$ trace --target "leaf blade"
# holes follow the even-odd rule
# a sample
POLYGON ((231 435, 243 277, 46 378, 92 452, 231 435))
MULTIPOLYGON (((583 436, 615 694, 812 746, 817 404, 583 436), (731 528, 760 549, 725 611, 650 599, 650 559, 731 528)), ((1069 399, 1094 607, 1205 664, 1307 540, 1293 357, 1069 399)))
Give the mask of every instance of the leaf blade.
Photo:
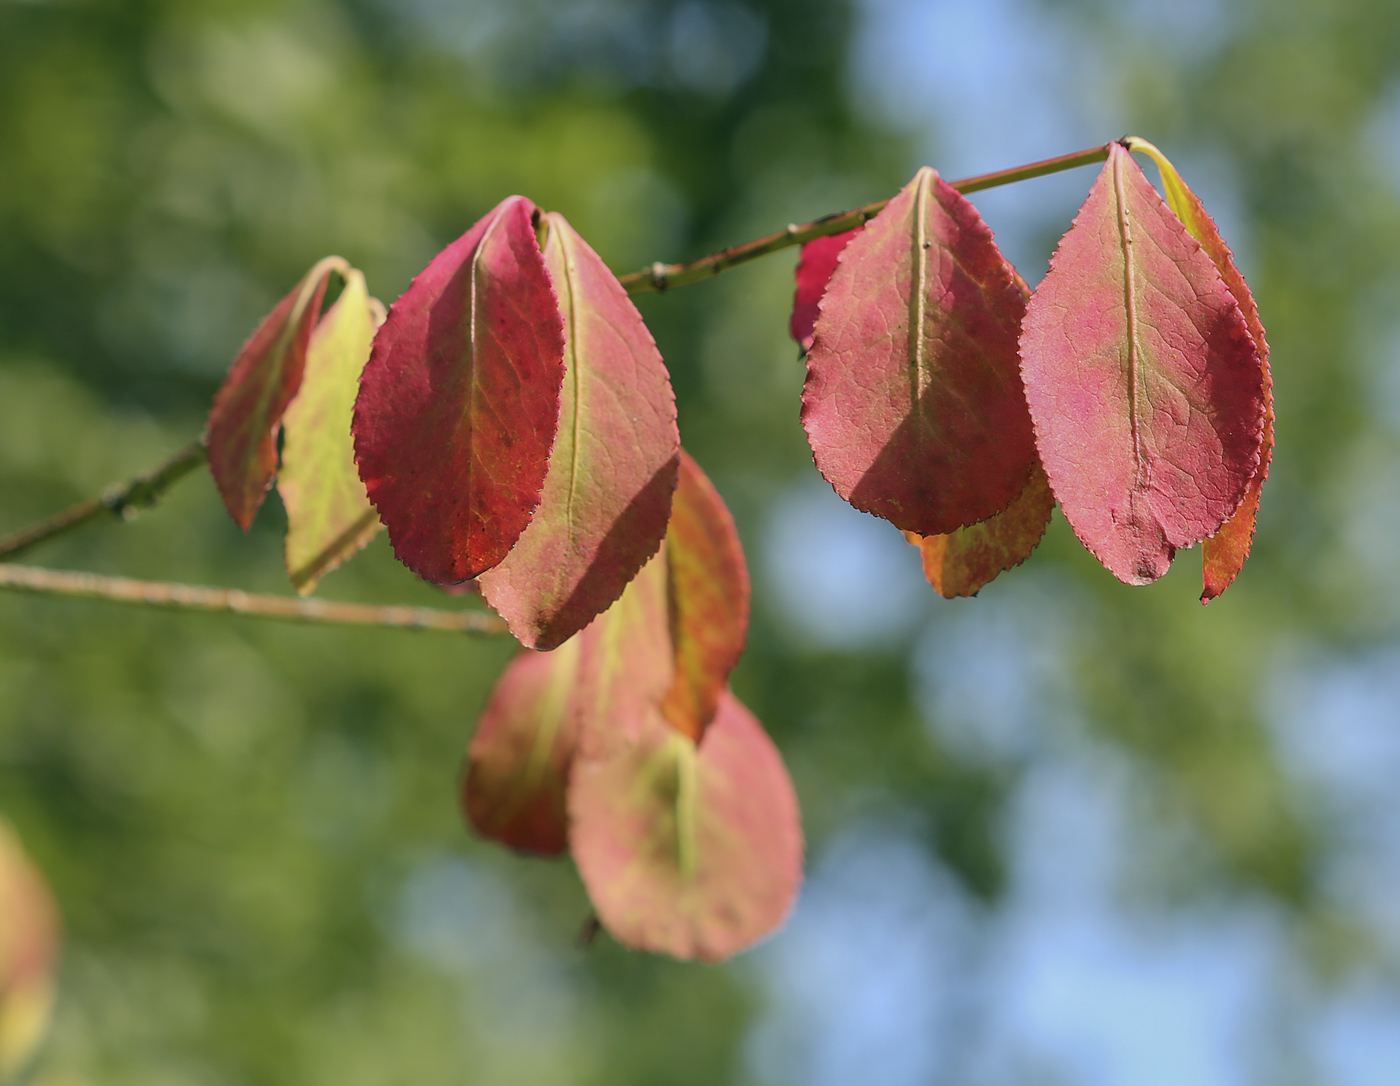
POLYGON ((805 351, 811 348, 821 299, 836 268, 840 254, 849 242, 864 226, 860 226, 845 232, 814 239, 801 246, 799 261, 794 272, 795 283, 794 298, 789 327, 790 335, 805 351))
POLYGON ((354 442, 359 470, 399 559, 426 580, 447 584, 468 580, 497 564, 517 541, 539 502, 559 415, 559 395, 564 366, 562 322, 533 226, 534 204, 519 196, 508 198, 435 258, 391 308, 376 337, 354 410, 354 442))
POLYGON ((802 418, 818 468, 841 496, 856 507, 918 534, 941 534, 990 517, 1006 507, 1025 488, 1034 455, 1034 441, 1018 370, 1017 337, 1025 303, 1015 277, 973 205, 926 167, 845 247, 820 304, 803 396, 802 418))
POLYGON ((1214 534, 1239 506, 1258 466, 1263 417, 1262 379, 1257 350, 1240 309, 1211 260, 1153 189, 1126 150, 1117 144, 1029 304, 1022 334, 1022 369, 1040 454, 1053 490, 1078 537, 1115 576, 1129 584, 1147 584, 1164 573, 1176 550, 1214 534))
POLYGON ((319 579, 368 544, 381 527, 354 462, 351 420, 360 374, 368 358, 377 323, 362 273, 351 268, 342 293, 316 327, 309 344, 301 387, 284 414, 282 461, 276 482, 289 520, 283 552, 289 576, 300 595, 313 591, 319 579))
POLYGON ((674 396, 663 361, 639 313, 611 272, 561 215, 549 213, 544 259, 558 297, 565 330, 565 369, 558 431, 538 510, 506 558, 479 578, 484 597, 506 620, 512 632, 525 646, 547 650, 561 644, 613 603, 659 547, 667 529, 679 455, 674 396))
POLYGON ((1025 490, 1006 510, 987 520, 946 535, 921 537, 913 533, 905 533, 908 541, 920 549, 925 576, 940 595, 948 599, 973 596, 1000 574, 1024 562, 1039 543, 1049 523, 1055 500, 1043 470, 1038 463, 1025 490))
POLYGON ((751 591, 746 562, 732 517, 715 487, 688 453, 682 451, 679 481, 667 535, 669 626, 675 658, 674 678, 661 704, 662 717, 683 734, 698 742, 715 715, 722 694, 746 643, 751 591))
POLYGON ((576 763, 569 796, 572 852, 603 926, 626 945, 687 960, 719 961, 749 946, 777 929, 789 912, 801 881, 803 841, 796 795, 780 755, 753 715, 726 689, 716 716, 699 747, 652 714, 636 742, 604 760, 582 759, 576 763))
POLYGON ((549 654, 526 649, 516 656, 496 683, 470 743, 462 783, 462 808, 469 822, 482 834, 518 850, 548 856, 562 854, 568 847, 566 800, 567 779, 578 744, 577 686, 582 653, 580 639, 572 639, 549 654))
POLYGON ((1267 479, 1274 443, 1274 415, 1272 383, 1267 339, 1253 294, 1235 263, 1232 252, 1205 207, 1164 154, 1152 144, 1134 137, 1127 141, 1129 149, 1145 151, 1159 167, 1168 204, 1218 268, 1225 283, 1238 304, 1261 357, 1265 403, 1259 467, 1238 510, 1217 533, 1202 542, 1203 578, 1202 604, 1223 593, 1239 574, 1251 549, 1262 486, 1267 479))
POLYGON ((212 406, 206 428, 209 467, 227 511, 241 529, 248 530, 274 478, 277 466, 276 437, 284 412, 300 387, 309 341, 320 314, 321 303, 331 271, 345 272, 349 266, 337 256, 323 259, 267 315, 237 354, 212 406))

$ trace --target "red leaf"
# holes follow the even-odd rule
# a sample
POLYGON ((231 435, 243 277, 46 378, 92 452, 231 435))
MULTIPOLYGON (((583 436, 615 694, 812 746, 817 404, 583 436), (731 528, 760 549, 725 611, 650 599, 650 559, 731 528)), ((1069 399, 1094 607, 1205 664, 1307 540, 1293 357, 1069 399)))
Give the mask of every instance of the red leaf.
POLYGON ((1259 353, 1263 374, 1264 424, 1258 469, 1238 510, 1215 535, 1202 541, 1203 591, 1201 599, 1204 604, 1224 592, 1240 572, 1251 548, 1261 488, 1268 475, 1274 441, 1274 418, 1268 344, 1252 293, 1235 264, 1233 256, 1210 215, 1170 162, 1156 147, 1144 140, 1131 137, 1127 142, 1129 150, 1140 150, 1150 155, 1159 167, 1168 204, 1211 259, 1238 304, 1259 353))
POLYGON ((1007 509, 986 521, 944 535, 921 537, 913 533, 905 533, 909 543, 920 548, 925 576, 938 593, 948 599, 973 596, 995 577, 1025 561, 1040 541, 1049 522, 1055 502, 1043 469, 1037 464, 1025 490, 1007 509))
POLYGON ((1214 534, 1238 508, 1258 467, 1264 404, 1260 356, 1239 307, 1213 263, 1148 182, 1127 151, 1117 144, 1028 307, 1022 339, 1023 374, 1041 457, 1054 492, 1081 541, 1120 579, 1133 585, 1151 582, 1166 570, 1176 550, 1214 534))
POLYGON ((482 593, 525 646, 548 650, 560 645, 616 600, 644 563, 655 554, 665 536, 676 479, 679 444, 674 399, 665 365, 639 313, 607 266, 559 214, 550 213, 543 258, 558 297, 565 338, 565 370, 558 430, 540 503, 531 522, 504 560, 479 578, 482 593))
POLYGON ((211 409, 206 431, 209 466, 224 504, 233 520, 246 531, 261 504, 277 469, 276 435, 284 412, 301 385, 308 344, 320 313, 321 303, 331 271, 346 272, 349 266, 337 256, 321 260, 263 320, 236 357, 211 409))
POLYGON ((790 335, 806 350, 810 350, 821 299, 836 268, 839 256, 848 243, 863 227, 857 227, 846 232, 813 239, 802 246, 799 262, 795 271, 796 286, 790 324, 790 335))
POLYGON ((698 741, 715 714, 719 699, 745 645, 749 615, 750 587, 745 559, 732 517, 712 483, 688 454, 682 451, 680 475, 667 536, 669 576, 670 632, 675 654, 675 676, 660 709, 671 726, 698 741))
POLYGON ((549 654, 526 649, 509 664, 495 686, 469 747, 467 768, 463 781, 463 807, 470 821, 480 833, 515 848, 544 855, 558 855, 567 849, 566 783, 577 745, 580 641, 574 638, 549 654))
POLYGON ((559 395, 564 367, 562 322, 532 223, 534 205, 522 197, 509 197, 433 260, 389 311, 362 377, 353 423, 358 468, 401 562, 429 581, 449 584, 474 577, 498 563, 520 537, 539 502, 559 416, 559 395))
POLYGON ((1034 441, 1017 366, 1017 338, 1025 303, 1015 277, 973 205, 926 167, 846 246, 822 302, 808 364, 802 416, 818 468, 841 496, 859 509, 884 517, 903 529, 925 535, 946 533, 990 517, 1008 506, 1027 484, 1034 456, 1034 441))
POLYGON ((723 692, 716 717, 699 746, 651 714, 637 740, 604 760, 582 759, 576 763, 569 792, 572 851, 594 906, 607 929, 625 945, 687 959, 718 961, 749 946, 775 929, 789 912, 801 880, 803 841, 796 796, 780 755, 753 715, 728 691, 723 692))

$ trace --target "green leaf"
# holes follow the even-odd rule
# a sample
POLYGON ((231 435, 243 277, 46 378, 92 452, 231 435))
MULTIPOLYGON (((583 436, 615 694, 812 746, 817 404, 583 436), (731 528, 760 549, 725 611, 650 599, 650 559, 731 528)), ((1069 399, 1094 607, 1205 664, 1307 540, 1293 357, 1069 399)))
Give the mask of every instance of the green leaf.
POLYGON ((344 290, 314 331, 308 349, 301 388, 283 416, 284 437, 278 487, 288 518, 284 560, 293 584, 301 595, 312 591, 320 578, 364 547, 381 527, 356 468, 350 427, 359 376, 369 356, 375 330, 383 318, 382 308, 369 297, 362 273, 349 269, 344 290))

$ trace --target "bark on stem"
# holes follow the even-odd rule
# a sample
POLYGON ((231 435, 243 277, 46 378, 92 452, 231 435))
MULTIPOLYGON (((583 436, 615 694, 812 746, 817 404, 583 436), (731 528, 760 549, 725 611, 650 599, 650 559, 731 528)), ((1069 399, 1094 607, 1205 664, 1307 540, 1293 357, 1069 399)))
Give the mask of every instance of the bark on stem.
POLYGON ((228 613, 301 622, 431 630, 479 634, 505 634, 505 624, 497 615, 483 611, 449 611, 423 607, 371 605, 248 593, 241 590, 166 582, 149 582, 124 578, 0 563, 0 590, 102 600, 182 610, 228 613))
POLYGON ((0 538, 0 558, 16 557, 40 543, 65 534, 94 520, 108 515, 130 520, 138 509, 153 506, 174 483, 188 474, 205 461, 206 451, 201 440, 187 445, 158 467, 126 482, 110 487, 100 495, 78 503, 44 520, 0 538))
MULTIPOLYGON (((790 224, 785 230, 691 261, 674 264, 655 263, 646 269, 620 277, 620 281, 629 294, 664 290, 714 276, 727 269, 779 250, 803 244, 813 239, 843 232, 862 225, 877 214, 889 201, 884 199, 850 211, 831 214, 803 225, 790 224)), ((1109 143, 1101 146, 1013 168, 950 182, 951 186, 964 194, 1104 161, 1108 156, 1109 143)))

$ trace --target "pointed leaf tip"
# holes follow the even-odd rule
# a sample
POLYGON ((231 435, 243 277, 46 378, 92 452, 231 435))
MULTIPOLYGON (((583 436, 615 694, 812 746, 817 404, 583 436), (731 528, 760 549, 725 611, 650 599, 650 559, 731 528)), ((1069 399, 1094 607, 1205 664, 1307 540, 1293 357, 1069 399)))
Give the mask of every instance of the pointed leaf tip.
POLYGON ((1213 262, 1160 197, 1122 146, 1116 145, 1027 308, 1021 341, 1022 371, 1041 458, 1053 490, 1076 534, 1106 567, 1127 584, 1146 584, 1164 573, 1176 551, 1217 532, 1240 505, 1258 467, 1265 401, 1260 356, 1241 310, 1213 262))
POLYGON ((779 754, 754 716, 727 689, 720 697, 714 720, 699 746, 652 714, 637 740, 607 759, 576 762, 569 794, 572 852, 600 919, 611 934, 626 945, 679 958, 719 961, 748 947, 778 928, 790 911, 801 881, 803 838, 795 791, 779 754))
POLYGON ((817 466, 839 494, 857 508, 883 517, 902 529, 928 535, 948 533, 1001 512, 1025 487, 1034 457, 1034 441, 1018 369, 1017 340, 1025 301, 1016 277, 973 205, 926 167, 846 246, 820 304, 803 397, 802 417, 817 466))
POLYGON ((353 429, 358 469, 400 560, 429 582, 454 583, 474 577, 499 563, 523 532, 540 501, 558 421, 564 364, 563 325, 533 223, 534 205, 522 197, 511 196, 435 257, 393 306, 376 336, 355 406, 353 429))
POLYGON ((282 460, 276 481, 287 515, 285 559, 291 581, 301 595, 313 591, 319 579, 364 547, 381 528, 354 463, 350 425, 359 376, 367 360, 376 327, 383 320, 383 310, 369 297, 362 273, 350 269, 343 292, 316 327, 309 344, 301 387, 284 414, 282 460))
POLYGON ((679 445, 674 397, 665 365, 639 313, 606 265, 560 214, 548 214, 544 260, 558 299, 564 329, 565 365, 558 430, 538 510, 507 556, 479 580, 483 596, 506 620, 513 634, 526 646, 546 650, 561 644, 616 600, 641 567, 655 554, 666 532, 676 482, 679 445))
POLYGON ((250 526, 277 471, 276 437, 284 412, 300 387, 308 347, 331 272, 345 274, 349 266, 339 257, 328 257, 319 262, 269 313, 241 349, 216 397, 207 424, 208 464, 229 515, 246 531, 250 526))

